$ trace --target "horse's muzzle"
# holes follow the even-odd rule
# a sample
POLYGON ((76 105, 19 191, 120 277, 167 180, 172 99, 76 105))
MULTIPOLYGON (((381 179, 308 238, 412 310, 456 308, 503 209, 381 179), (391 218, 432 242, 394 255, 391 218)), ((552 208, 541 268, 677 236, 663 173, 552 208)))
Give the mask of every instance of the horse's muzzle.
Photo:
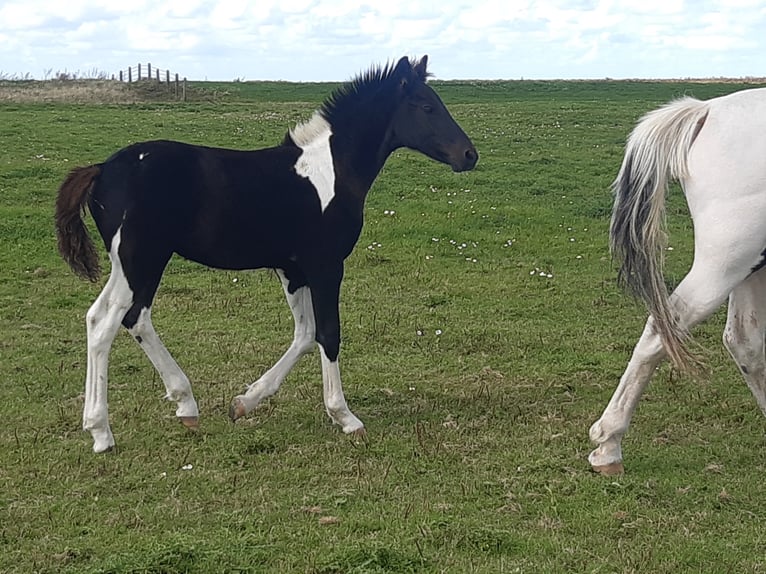
POLYGON ((478 161, 478 153, 474 147, 466 149, 460 161, 452 164, 452 168, 454 172, 470 171, 474 168, 478 161))

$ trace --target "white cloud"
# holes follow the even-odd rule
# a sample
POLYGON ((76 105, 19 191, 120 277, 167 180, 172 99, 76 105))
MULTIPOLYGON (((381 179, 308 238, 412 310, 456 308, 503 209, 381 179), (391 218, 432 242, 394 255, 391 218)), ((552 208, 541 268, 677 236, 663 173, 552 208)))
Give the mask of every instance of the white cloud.
POLYGON ((443 0, 437 4, 423 0, 244 0, 65 0, 7 0, 0 4, 0 75, 40 75, 43 70, 75 70, 96 68, 110 73, 144 60, 193 78, 230 79, 241 76, 249 79, 342 80, 371 65, 404 56, 431 55, 431 68, 440 78, 669 77, 766 75, 761 56, 766 46, 766 6, 759 0, 544 0, 443 0))

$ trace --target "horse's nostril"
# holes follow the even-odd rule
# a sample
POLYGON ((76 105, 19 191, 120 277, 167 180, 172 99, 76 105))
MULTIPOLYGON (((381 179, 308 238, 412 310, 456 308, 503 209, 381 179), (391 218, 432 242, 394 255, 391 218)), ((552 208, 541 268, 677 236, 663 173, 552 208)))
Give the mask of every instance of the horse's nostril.
POLYGON ((466 159, 470 160, 474 160, 477 159, 477 154, 475 150, 476 149, 470 148, 466 150, 465 155, 466 159))

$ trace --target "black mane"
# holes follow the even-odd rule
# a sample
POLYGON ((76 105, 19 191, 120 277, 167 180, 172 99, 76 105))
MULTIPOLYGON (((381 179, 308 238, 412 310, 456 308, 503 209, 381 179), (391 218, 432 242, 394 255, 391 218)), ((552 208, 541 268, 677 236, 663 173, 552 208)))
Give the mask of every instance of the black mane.
POLYGON ((386 94, 390 90, 388 101, 393 102, 394 88, 398 85, 400 80, 425 82, 429 74, 421 75, 414 69, 418 61, 411 61, 405 76, 400 78, 401 72, 401 61, 397 63, 389 62, 384 65, 376 65, 335 89, 320 107, 319 113, 330 123, 349 112, 353 114, 359 105, 370 102, 375 98, 380 103, 386 102, 386 94))

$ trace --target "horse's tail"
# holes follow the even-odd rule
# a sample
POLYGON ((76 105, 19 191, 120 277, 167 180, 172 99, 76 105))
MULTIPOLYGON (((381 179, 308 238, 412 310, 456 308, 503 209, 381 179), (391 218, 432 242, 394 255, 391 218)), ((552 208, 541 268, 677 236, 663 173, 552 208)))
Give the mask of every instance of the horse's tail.
POLYGON ((610 229, 610 246, 613 258, 619 261, 618 281, 621 286, 645 303, 654 321, 654 328, 660 336, 666 351, 675 365, 682 370, 692 367, 697 361, 684 344, 689 332, 680 325, 670 303, 663 275, 663 254, 665 246, 665 202, 669 179, 679 180, 688 175, 687 166, 688 153, 707 116, 708 106, 706 102, 687 97, 675 101, 645 115, 636 126, 628 139, 624 158, 620 171, 612 187, 615 197, 610 229))
POLYGON ((72 170, 59 188, 56 203, 55 223, 57 232, 59 253, 77 275, 94 282, 100 277, 100 267, 99 258, 82 217, 87 202, 97 178, 101 172, 100 165, 92 165, 87 167, 79 167, 72 170))

